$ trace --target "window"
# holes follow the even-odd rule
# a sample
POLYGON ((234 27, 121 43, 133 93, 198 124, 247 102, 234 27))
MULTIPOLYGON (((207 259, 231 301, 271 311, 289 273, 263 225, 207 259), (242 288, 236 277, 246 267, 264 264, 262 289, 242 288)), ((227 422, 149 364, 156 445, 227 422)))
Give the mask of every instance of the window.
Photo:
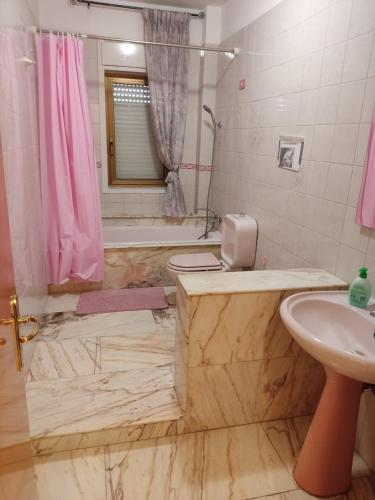
POLYGON ((166 171, 158 157, 152 131, 150 109, 150 93, 146 74, 137 74, 105 72, 106 93, 107 138, 109 174, 109 185, 116 186, 156 186, 165 185, 164 179, 166 171))

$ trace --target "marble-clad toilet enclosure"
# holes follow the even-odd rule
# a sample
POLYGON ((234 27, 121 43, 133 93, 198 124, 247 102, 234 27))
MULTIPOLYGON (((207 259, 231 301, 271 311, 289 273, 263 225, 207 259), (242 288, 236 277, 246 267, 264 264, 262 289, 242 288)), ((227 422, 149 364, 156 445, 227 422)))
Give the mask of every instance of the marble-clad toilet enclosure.
POLYGON ((324 271, 316 270, 298 270, 294 271, 265 271, 245 273, 218 273, 208 281, 201 276, 182 276, 177 287, 177 311, 175 384, 178 398, 184 412, 184 433, 208 429, 227 427, 296 416, 312 414, 318 401, 324 381, 323 367, 299 348, 284 327, 279 314, 280 302, 289 295, 309 290, 320 289, 328 290, 345 288, 345 282, 324 271))

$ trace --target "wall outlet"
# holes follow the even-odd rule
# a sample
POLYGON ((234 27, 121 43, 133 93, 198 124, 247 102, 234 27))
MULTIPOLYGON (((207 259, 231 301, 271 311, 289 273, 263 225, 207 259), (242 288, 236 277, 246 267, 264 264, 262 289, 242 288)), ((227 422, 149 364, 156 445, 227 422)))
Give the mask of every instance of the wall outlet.
POLYGON ((241 79, 239 83, 239 90, 245 90, 246 88, 246 79, 241 79))

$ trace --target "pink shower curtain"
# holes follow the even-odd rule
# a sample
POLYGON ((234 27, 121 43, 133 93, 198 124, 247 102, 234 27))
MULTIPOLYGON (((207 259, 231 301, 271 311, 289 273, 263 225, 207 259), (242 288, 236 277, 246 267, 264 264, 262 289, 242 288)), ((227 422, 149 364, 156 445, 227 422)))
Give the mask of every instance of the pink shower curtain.
POLYGON ((356 223, 369 228, 375 229, 375 112, 373 115, 369 138, 366 165, 361 188, 356 217, 356 223))
POLYGON ((51 34, 46 36, 36 35, 38 63, 41 174, 42 182, 42 202, 47 252, 47 262, 49 283, 60 284, 72 278, 99 282, 103 277, 103 246, 98 181, 93 137, 83 65, 83 45, 81 40, 70 36, 56 36, 51 34))

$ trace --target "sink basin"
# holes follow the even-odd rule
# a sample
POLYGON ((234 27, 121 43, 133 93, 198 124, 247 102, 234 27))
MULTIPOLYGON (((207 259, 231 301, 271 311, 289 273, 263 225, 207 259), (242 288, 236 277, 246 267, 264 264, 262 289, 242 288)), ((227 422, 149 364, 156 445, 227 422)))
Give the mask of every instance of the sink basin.
POLYGON ((375 384, 375 318, 371 316, 369 310, 353 307, 348 303, 348 292, 307 292, 291 296, 284 300, 280 309, 282 319, 291 334, 299 345, 313 357, 336 372, 356 380, 375 384))
POLYGON ((375 383, 375 318, 370 315, 370 308, 362 309, 349 305, 347 292, 328 292, 308 292, 296 294, 285 299, 281 305, 280 312, 283 322, 298 344, 308 353, 323 364, 326 372, 326 382, 316 411, 302 448, 293 474, 299 486, 310 494, 320 497, 340 495, 349 490, 351 482, 351 473, 359 405, 364 382, 375 383))

